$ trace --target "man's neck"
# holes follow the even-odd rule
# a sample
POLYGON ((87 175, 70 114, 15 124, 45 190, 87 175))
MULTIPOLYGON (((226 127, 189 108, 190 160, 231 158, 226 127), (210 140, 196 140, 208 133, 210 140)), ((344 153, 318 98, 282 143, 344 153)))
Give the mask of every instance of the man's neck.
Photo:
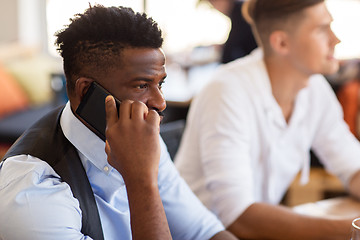
POLYGON ((310 76, 301 72, 292 66, 289 62, 284 59, 280 59, 275 57, 268 57, 264 59, 267 70, 269 77, 273 95, 282 110, 284 117, 287 122, 290 120, 293 111, 295 100, 297 95, 300 90, 307 86, 310 76))

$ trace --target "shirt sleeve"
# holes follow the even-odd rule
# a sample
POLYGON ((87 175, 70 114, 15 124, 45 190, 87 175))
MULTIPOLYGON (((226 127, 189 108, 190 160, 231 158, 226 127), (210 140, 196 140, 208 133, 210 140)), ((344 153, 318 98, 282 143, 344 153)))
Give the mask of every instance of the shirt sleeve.
POLYGON ((161 146, 162 150, 159 171, 159 187, 160 193, 172 236, 174 240, 181 240, 185 239, 190 240, 204 240, 209 239, 219 232, 224 230, 223 226, 220 222, 200 201, 192 192, 185 182, 180 176, 174 166, 166 149, 165 143, 161 140, 161 146))
POLYGON ((337 175, 346 187, 354 173, 360 169, 360 143, 350 131, 348 126, 343 119, 343 114, 342 109, 334 93, 325 79, 316 82, 316 89, 318 89, 317 96, 322 100, 314 101, 319 103, 318 109, 323 112, 322 113, 317 125, 318 129, 314 138, 313 146, 312 146, 315 152, 322 162, 327 170, 333 174, 337 175))
POLYGON ((70 187, 65 183, 60 181, 60 177, 55 172, 47 163, 31 156, 25 155, 20 155, 6 159, 0 166, 0 239, 5 240, 31 240, 35 239, 40 240, 63 240, 65 239, 88 240, 92 239, 81 234, 82 216, 78 201, 73 196, 70 187))

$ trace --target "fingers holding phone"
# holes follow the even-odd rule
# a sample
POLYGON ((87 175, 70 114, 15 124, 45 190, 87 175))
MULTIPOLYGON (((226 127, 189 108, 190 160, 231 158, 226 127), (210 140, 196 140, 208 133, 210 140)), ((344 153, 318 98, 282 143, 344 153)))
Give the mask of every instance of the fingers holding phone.
POLYGON ((107 127, 111 126, 115 124, 118 118, 118 114, 113 96, 109 95, 108 95, 105 100, 106 117, 107 127))
POLYGON ((125 100, 121 102, 119 109, 119 114, 117 114, 116 104, 113 97, 110 96, 106 98, 105 104, 107 125, 106 130, 106 151, 108 155, 108 160, 110 164, 122 174, 125 181, 157 181, 157 177, 160 155, 159 130, 160 116, 153 110, 149 111, 146 105, 142 102, 125 100))

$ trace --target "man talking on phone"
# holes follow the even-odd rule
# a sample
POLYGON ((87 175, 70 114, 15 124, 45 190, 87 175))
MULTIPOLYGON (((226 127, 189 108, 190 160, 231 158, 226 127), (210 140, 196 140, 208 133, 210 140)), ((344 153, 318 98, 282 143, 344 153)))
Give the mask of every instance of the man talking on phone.
POLYGON ((144 14, 135 13, 129 8, 105 7, 96 5, 77 15, 66 28, 56 33, 58 50, 63 58, 64 71, 66 76, 69 101, 64 108, 58 109, 46 116, 25 132, 7 153, 0 165, 0 240, 30 239, 43 240, 88 239, 177 239, 181 240, 194 239, 235 239, 209 211, 196 198, 175 169, 164 144, 159 135, 160 114, 166 107, 161 88, 166 77, 165 66, 165 57, 161 48, 163 40, 158 25, 144 14), (93 81, 111 93, 102 103, 106 109, 106 140, 104 141, 94 133, 86 120, 77 115, 76 110, 83 99, 93 81), (118 111, 114 97, 121 101, 118 111))

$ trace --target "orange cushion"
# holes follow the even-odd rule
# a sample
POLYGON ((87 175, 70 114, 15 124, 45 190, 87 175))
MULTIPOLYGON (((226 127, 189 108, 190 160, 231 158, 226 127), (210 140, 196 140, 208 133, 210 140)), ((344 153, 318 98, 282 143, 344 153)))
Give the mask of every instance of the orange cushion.
POLYGON ((0 65, 0 118, 15 111, 20 110, 25 108, 29 105, 29 101, 27 96, 15 79, 0 65))
POLYGON ((344 117, 345 122, 347 123, 349 127, 351 132, 357 137, 359 137, 356 132, 357 126, 356 127, 357 121, 357 116, 359 108, 360 81, 357 79, 355 79, 350 81, 345 84, 338 90, 337 95, 339 101, 343 109, 344 117))

